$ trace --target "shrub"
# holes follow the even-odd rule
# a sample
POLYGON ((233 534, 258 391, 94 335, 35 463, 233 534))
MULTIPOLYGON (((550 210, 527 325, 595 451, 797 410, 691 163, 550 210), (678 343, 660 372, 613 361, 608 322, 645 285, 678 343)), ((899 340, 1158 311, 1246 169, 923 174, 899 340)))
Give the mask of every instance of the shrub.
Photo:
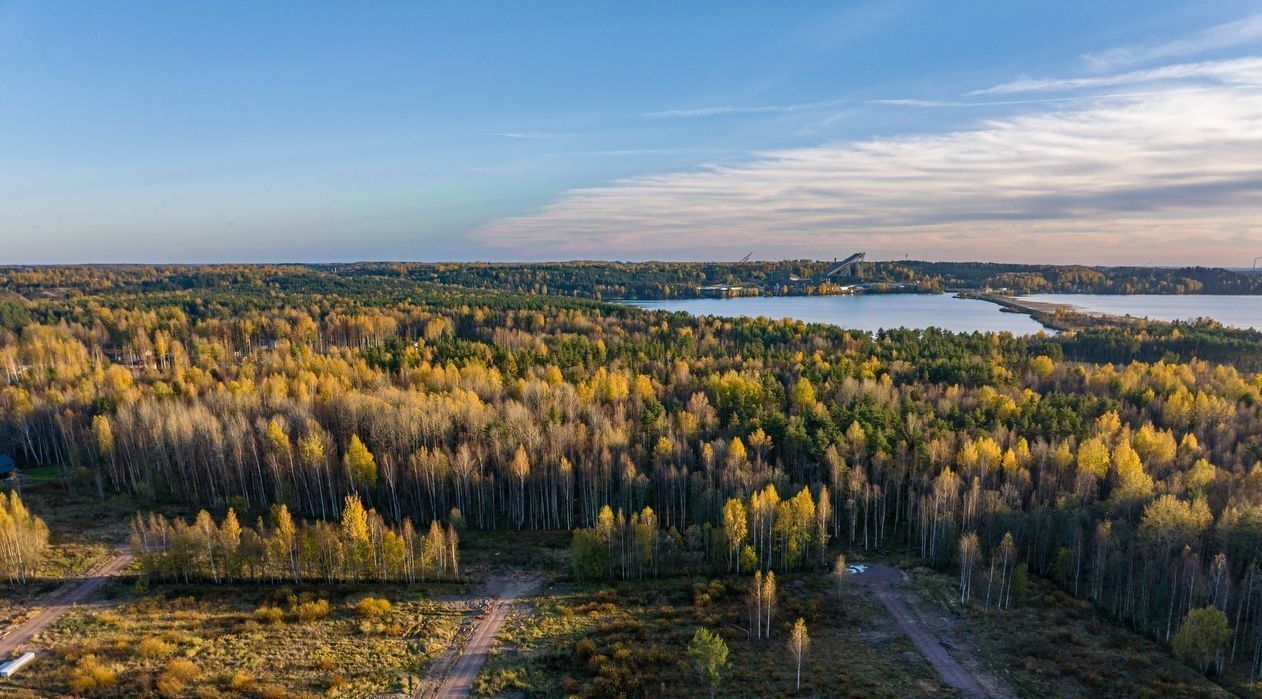
POLYGON ((175 652, 175 647, 158 637, 147 637, 138 644, 136 650, 136 654, 140 657, 146 659, 158 659, 167 657, 175 652))
POLYGON ((174 698, 184 696, 187 684, 197 679, 200 675, 200 669, 192 662, 183 658, 178 658, 170 661, 156 683, 161 696, 174 698))
POLYGON ((1209 606, 1189 612, 1183 625, 1172 640, 1171 645, 1176 655, 1187 663, 1196 667, 1203 673, 1207 672, 1211 664, 1222 661, 1222 654, 1233 633, 1225 615, 1217 608, 1209 606))
POLYGON ((577 642, 574 653, 577 660, 585 660, 590 657, 596 652, 597 648, 595 641, 590 638, 584 638, 577 642))
POLYGON ((370 597, 365 597, 359 601, 356 606, 356 610, 360 617, 364 619, 374 619, 389 614, 392 608, 390 601, 385 599, 370 597))
POLYGON ((201 673, 199 668, 192 661, 182 658, 179 658, 169 661, 163 674, 170 676, 186 681, 192 681, 198 678, 201 673))
POLYGON ((74 691, 79 694, 90 693, 113 686, 117 680, 117 676, 114 670, 103 665, 95 655, 86 655, 78 660, 71 672, 69 684, 74 691))
POLYGON ((166 699, 176 699, 185 696, 186 683, 176 678, 163 674, 157 681, 157 689, 159 694, 166 699))
POLYGON ((254 619, 260 623, 273 624, 283 623, 284 613, 279 607, 264 605, 256 609, 254 613, 254 619))
POLYGON ((251 673, 243 670, 237 670, 231 677, 229 681, 229 688, 235 692, 242 693, 254 693, 257 687, 257 682, 251 673))
POLYGON ((294 609, 294 613, 298 620, 305 622, 315 621, 327 617, 330 612, 330 605, 327 600, 321 599, 320 600, 308 601, 297 604, 294 609))
POLYGON ((289 695, 286 689, 278 685, 271 684, 262 686, 258 691, 258 694, 261 699, 286 699, 289 695))

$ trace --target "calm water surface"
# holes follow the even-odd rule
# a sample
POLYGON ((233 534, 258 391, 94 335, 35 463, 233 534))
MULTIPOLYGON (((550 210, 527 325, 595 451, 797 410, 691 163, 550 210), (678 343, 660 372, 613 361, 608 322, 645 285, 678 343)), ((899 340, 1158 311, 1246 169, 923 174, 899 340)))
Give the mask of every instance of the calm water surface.
POLYGON ((724 299, 685 299, 626 302, 641 308, 685 312, 696 315, 764 317, 778 319, 787 317, 806 322, 831 324, 866 331, 903 327, 920 329, 934 327, 957 332, 1010 332, 1016 334, 1033 334, 1045 329, 1040 324, 1023 314, 1001 312, 999 306, 984 301, 957 298, 949 294, 873 294, 846 296, 747 297, 724 299))
POLYGON ((1036 301, 1069 305, 1084 311, 1104 313, 1115 315, 1128 315, 1168 321, 1207 317, 1229 326, 1262 330, 1262 296, 1233 295, 1115 295, 1071 294, 1032 294, 1021 298, 1036 301))

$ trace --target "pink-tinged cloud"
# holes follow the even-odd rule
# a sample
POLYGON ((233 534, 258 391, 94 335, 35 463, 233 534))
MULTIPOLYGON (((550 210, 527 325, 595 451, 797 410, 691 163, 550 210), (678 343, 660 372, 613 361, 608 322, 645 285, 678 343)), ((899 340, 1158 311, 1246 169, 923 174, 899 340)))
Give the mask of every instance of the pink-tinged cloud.
POLYGON ((1262 78, 1259 61, 1214 69, 1214 81, 1167 85, 1133 95, 1104 97, 1076 108, 983 122, 971 130, 830 145, 756 154, 742 164, 716 164, 694 171, 630 178, 599 187, 573 190, 535 213, 494 221, 471 234, 483 244, 524 258, 725 259, 754 249, 761 258, 803 257, 828 258, 860 249, 885 257, 1150 264, 1243 264, 1262 251, 1262 78))

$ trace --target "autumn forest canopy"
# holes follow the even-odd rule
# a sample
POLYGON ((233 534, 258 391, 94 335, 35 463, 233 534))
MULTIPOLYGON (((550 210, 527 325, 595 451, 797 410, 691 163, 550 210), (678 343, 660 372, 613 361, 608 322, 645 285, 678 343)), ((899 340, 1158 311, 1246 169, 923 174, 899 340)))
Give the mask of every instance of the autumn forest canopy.
MULTIPOLYGON (((13 454, 22 468, 50 467, 80 494, 123 494, 136 502, 133 543, 155 576, 173 579, 409 580, 458 576, 461 530, 570 531, 573 575, 582 579, 635 579, 682 575, 829 570, 837 549, 902 550, 961 576, 961 594, 1002 609, 1028 575, 1048 580, 1152 638, 1168 643, 1205 671, 1234 662, 1262 667, 1262 335, 1204 324, 1128 324, 1037 336, 897 330, 874 334, 784 320, 703 318, 645 311, 601 301, 611 297, 658 297, 743 272, 731 265, 411 265, 11 268, 0 271, 0 452, 13 454), (1206 655, 1188 636, 1216 632, 1219 615, 1231 634, 1206 655), (187 509, 187 520, 146 514, 170 504, 187 509)), ((1057 268, 1019 270, 907 263, 873 271, 927 289, 1001 281, 1041 289, 1256 292, 1257 280, 1220 271, 1164 270, 1148 274, 1057 268)), ((18 502, 0 511, 0 531, 38 530, 18 502)), ((760 262, 757 275, 819 272, 760 262)), ((23 564, 3 546, 0 542, 11 579, 26 575, 23 564)))

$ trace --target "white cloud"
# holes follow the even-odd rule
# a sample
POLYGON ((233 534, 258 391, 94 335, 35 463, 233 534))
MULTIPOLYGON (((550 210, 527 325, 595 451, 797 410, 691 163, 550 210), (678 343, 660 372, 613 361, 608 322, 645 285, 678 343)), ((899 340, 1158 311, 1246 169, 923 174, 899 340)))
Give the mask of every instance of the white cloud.
POLYGON ((1208 52, 1262 41, 1262 12, 1242 19, 1213 26, 1189 37, 1161 43, 1115 48, 1103 52, 1086 54, 1082 56, 1092 68, 1103 71, 1126 65, 1132 65, 1149 61, 1202 54, 1208 52))
POLYGON ((1021 79, 970 92, 971 95, 1005 94, 1029 92, 1058 92, 1168 81, 1187 81, 1210 82, 1222 84, 1247 84, 1256 85, 1262 82, 1262 57, 1247 57, 1230 60, 1177 64, 1110 75, 1068 78, 1034 79, 1021 79))
POLYGON ((1202 85, 1170 85, 1141 94, 1101 99, 1084 107, 988 121, 971 130, 838 144, 757 154, 741 164, 713 165, 694 171, 630 178, 599 187, 574 190, 535 213, 496 221, 472 233, 479 242, 526 257, 718 258, 755 248, 761 257, 801 256, 826 257, 857 249, 890 256, 1102 262, 1229 262, 1262 244, 1262 59, 1198 69, 1202 74, 1235 77, 1202 85))

